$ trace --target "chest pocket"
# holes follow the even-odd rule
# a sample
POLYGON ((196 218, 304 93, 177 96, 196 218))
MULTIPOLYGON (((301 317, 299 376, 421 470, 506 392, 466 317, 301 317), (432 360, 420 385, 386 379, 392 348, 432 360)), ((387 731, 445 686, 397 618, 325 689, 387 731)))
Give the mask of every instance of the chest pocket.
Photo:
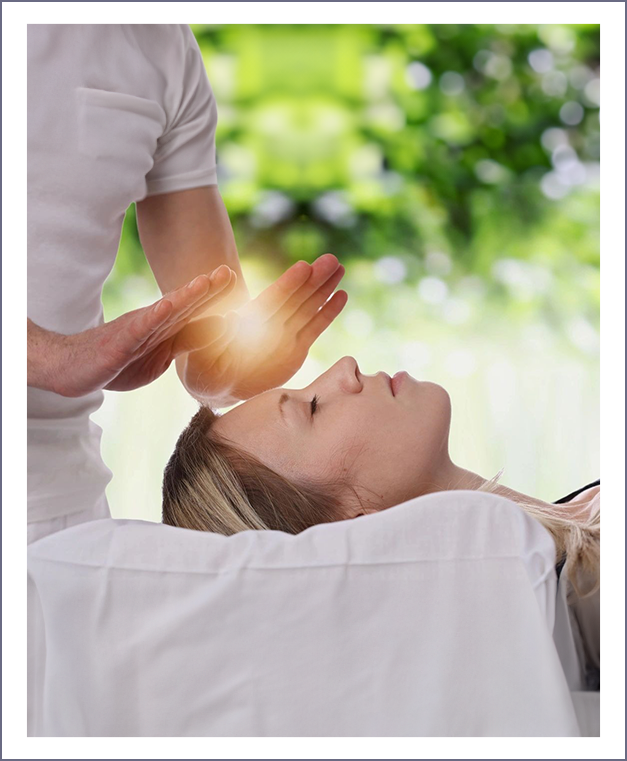
POLYGON ((128 94, 90 88, 78 87, 76 91, 78 152, 86 162, 88 171, 94 172, 97 186, 102 198, 118 195, 119 204, 125 208, 130 202, 142 199, 146 192, 146 175, 153 166, 158 140, 165 128, 166 116, 162 107, 154 101, 128 94))

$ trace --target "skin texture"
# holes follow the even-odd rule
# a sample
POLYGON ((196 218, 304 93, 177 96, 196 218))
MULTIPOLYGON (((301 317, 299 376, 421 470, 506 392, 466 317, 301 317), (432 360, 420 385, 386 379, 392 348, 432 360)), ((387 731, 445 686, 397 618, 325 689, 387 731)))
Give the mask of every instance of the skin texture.
POLYGON ((449 473, 448 438, 451 414, 450 396, 441 386, 406 376, 395 397, 392 393, 389 376, 382 372, 372 375, 362 374, 354 358, 346 355, 306 388, 299 390, 277 388, 260 395, 222 415, 214 424, 216 432, 233 443, 256 456, 282 474, 292 478, 334 479, 348 474, 363 505, 347 494, 347 517, 363 512, 362 505, 368 510, 383 509, 407 500, 419 493, 436 490, 449 473), (278 401, 285 392, 291 397, 283 406, 284 416, 279 412, 278 401), (311 401, 315 393, 318 397, 317 409, 311 418, 311 401))
MULTIPOLYGON (((417 380, 407 374, 393 396, 389 376, 384 372, 368 375, 362 374, 354 357, 345 356, 306 387, 300 390, 277 388, 265 392, 223 414, 214 424, 215 433, 251 454, 286 477, 322 480, 348 477, 350 486, 343 498, 343 518, 352 518, 365 513, 382 510, 421 495, 442 490, 461 489, 477 489, 486 479, 453 463, 448 450, 451 415, 451 400, 446 390, 436 383, 417 380), (311 418, 311 402, 314 395, 318 396, 317 409, 311 418), (279 400, 285 393, 291 398, 282 405, 284 416, 279 410, 279 400)), ((499 484, 494 492, 512 499, 522 498, 544 508, 550 504, 499 484)))

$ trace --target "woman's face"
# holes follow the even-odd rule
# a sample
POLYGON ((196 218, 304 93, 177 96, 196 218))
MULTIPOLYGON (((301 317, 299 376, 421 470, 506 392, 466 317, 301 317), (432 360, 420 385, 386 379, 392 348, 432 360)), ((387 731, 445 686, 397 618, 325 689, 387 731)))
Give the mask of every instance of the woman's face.
MULTIPOLYGON (((337 362, 308 386, 300 390, 278 388, 267 391, 234 408, 218 418, 214 424, 216 433, 259 459, 274 470, 289 478, 325 480, 347 479, 369 510, 387 508, 419 495, 444 488, 441 484, 451 465, 448 452, 448 439, 451 415, 450 397, 444 388, 434 383, 416 380, 406 373, 396 377, 394 391, 387 373, 361 374, 355 359, 347 355, 337 362)), ((346 493, 346 518, 362 513, 361 507, 346 493)))

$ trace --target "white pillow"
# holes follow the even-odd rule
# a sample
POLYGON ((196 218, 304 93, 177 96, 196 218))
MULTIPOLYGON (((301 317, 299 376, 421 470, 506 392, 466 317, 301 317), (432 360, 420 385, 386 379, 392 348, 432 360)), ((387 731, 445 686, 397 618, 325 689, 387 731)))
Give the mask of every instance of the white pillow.
POLYGON ((43 606, 46 652, 42 722, 36 734, 58 736, 580 736, 571 698, 552 638, 556 584, 553 541, 547 531, 507 498, 474 491, 449 491, 427 495, 374 515, 314 527, 295 536, 275 531, 247 531, 229 537, 134 520, 101 520, 72 527, 29 545, 28 567, 43 606))

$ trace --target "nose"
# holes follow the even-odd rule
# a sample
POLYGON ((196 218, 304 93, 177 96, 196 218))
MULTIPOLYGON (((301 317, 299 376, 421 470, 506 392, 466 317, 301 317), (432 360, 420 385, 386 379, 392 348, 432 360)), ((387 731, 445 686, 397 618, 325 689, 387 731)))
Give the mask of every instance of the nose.
POLYGON ((322 376, 317 380, 330 388, 329 390, 338 390, 344 393, 360 393, 363 388, 363 384, 357 361, 351 356, 345 356, 339 360, 322 376))
POLYGON ((342 372, 350 376, 355 376, 355 378, 359 379, 360 373, 359 369, 358 364, 354 357, 350 356, 345 356, 336 363, 336 367, 340 367, 342 372))
POLYGON ((358 364, 354 357, 350 356, 345 356, 337 363, 343 384, 346 391, 353 393, 359 393, 363 387, 363 383, 361 379, 361 375, 358 364))

